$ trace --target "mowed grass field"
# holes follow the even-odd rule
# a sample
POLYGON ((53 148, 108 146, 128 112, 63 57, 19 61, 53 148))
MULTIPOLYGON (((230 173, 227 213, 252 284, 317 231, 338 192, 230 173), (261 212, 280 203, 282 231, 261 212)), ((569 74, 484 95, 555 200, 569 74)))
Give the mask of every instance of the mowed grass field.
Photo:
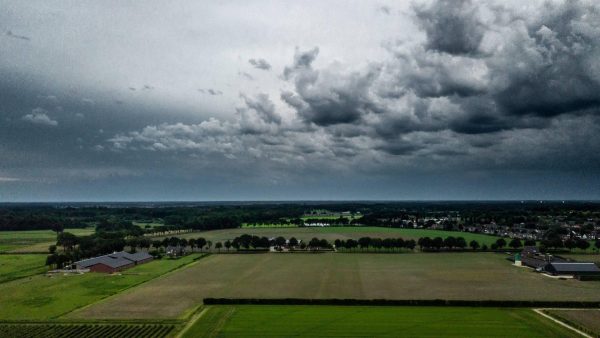
POLYGON ((178 237, 185 238, 194 238, 203 237, 214 242, 230 240, 236 237, 245 234, 270 237, 282 236, 288 239, 292 237, 306 241, 310 241, 313 237, 324 238, 330 241, 337 239, 358 239, 362 237, 397 238, 410 239, 418 240, 418 238, 428 236, 432 238, 439 237, 445 238, 449 236, 462 237, 468 242, 472 240, 478 241, 481 245, 485 244, 490 245, 496 241, 499 237, 463 232, 456 232, 437 230, 394 228, 380 227, 298 227, 276 228, 247 227, 243 228, 216 230, 190 233, 178 235, 178 237))
POLYGON ((181 317, 200 304, 206 297, 243 298, 348 298, 365 299, 398 299, 531 300, 600 300, 600 283, 553 279, 534 272, 530 269, 515 267, 506 259, 506 255, 490 253, 439 253, 398 255, 386 254, 346 254, 334 253, 318 254, 244 254, 212 255, 187 268, 162 277, 76 312, 71 315, 77 318, 174 318, 181 317))
POLYGON ((196 323, 183 336, 187 338, 210 337, 389 337, 552 337, 572 337, 573 333, 527 309, 468 308, 454 307, 406 307, 320 306, 260 306, 245 305, 241 306, 209 306, 196 323))
MULTIPOLYGON (((24 252, 30 252, 47 253, 49 246, 56 243, 56 232, 49 230, 29 230, 25 231, 0 231, 0 253, 5 252, 19 253, 24 252)), ((63 231, 72 233, 78 236, 90 235, 94 233, 94 227, 90 227, 88 228, 66 229, 63 231)))
POLYGON ((0 257, 0 283, 1 283, 16 279, 30 276, 43 273, 48 270, 45 265, 46 255, 40 254, 21 254, 19 255, 3 254, 0 257))
POLYGON ((555 309, 551 310, 544 310, 548 313, 553 316, 570 324, 571 325, 583 330, 596 336, 600 336, 600 309, 555 309))
POLYGON ((45 275, 37 275, 0 284, 0 320, 42 320, 55 318, 81 307, 122 291, 130 287, 150 280, 182 266, 192 263, 199 255, 190 255, 178 260, 172 260, 166 259, 154 261, 127 270, 118 275, 112 275, 100 273, 88 273, 81 275, 56 275, 49 277, 45 275))

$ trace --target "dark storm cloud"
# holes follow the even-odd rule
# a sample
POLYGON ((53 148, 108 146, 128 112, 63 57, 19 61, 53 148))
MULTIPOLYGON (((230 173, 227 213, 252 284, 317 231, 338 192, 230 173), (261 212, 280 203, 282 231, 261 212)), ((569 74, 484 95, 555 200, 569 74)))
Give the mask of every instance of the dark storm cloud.
POLYGON ((469 0, 439 0, 434 2, 428 7, 416 7, 415 10, 418 24, 425 30, 427 37, 427 48, 438 51, 453 54, 469 54, 476 53, 483 37, 484 33, 484 28, 479 19, 476 6, 469 0))
POLYGON ((275 111, 275 107, 267 94, 260 93, 254 97, 249 97, 245 95, 241 96, 245 103, 248 109, 254 110, 263 120, 269 123, 281 124, 281 118, 279 114, 275 111))
MULTIPOLYGON (((518 11, 503 2, 442 1, 413 6, 412 20, 421 33, 408 40, 392 39, 367 62, 348 64, 331 43, 315 39, 320 46, 309 49, 297 48, 279 78, 271 77, 266 85, 244 71, 236 72, 239 60, 228 69, 234 79, 200 82, 184 90, 219 97, 212 100, 189 99, 194 103, 213 101, 224 106, 223 110, 195 108, 186 114, 170 106, 150 104, 135 99, 157 97, 156 104, 176 92, 158 77, 122 78, 106 90, 58 90, 51 84, 39 85, 35 76, 23 77, 0 64, 0 159, 0 181, 9 183, 33 181, 79 182, 140 180, 140 185, 178 181, 183 190, 198 185, 200 175, 208 187, 217 178, 223 186, 255 179, 261 182, 298 182, 300 188, 311 179, 339 183, 382 179, 386 182, 411 181, 423 172, 450 178, 460 176, 467 183, 497 172, 541 172, 557 178, 559 173, 584 171, 594 177, 600 172, 600 66, 600 5, 592 2, 574 1, 535 2, 518 11), (214 88, 243 93, 233 99, 214 88), (225 86, 237 79, 239 88, 225 86)), ((249 59, 250 66, 266 71, 272 67, 265 59, 249 59)), ((373 12, 377 7, 370 6, 370 12, 386 22, 393 19, 373 12)), ((275 55, 268 57, 275 65, 285 61, 275 55)), ((12 45, 29 48, 29 44, 8 41, 12 45)), ((523 174, 523 182, 536 176, 523 174)), ((271 55, 256 50, 257 55, 271 55)))
POLYGON ((251 58, 253 59, 249 59, 248 61, 254 68, 264 70, 269 70, 271 69, 271 65, 264 59, 260 58, 261 59, 257 59, 251 58))
POLYGON ((281 93, 281 99, 295 109, 301 117, 307 122, 322 126, 356 122, 364 115, 371 111, 377 110, 377 104, 371 100, 369 90, 373 82, 377 77, 380 70, 376 67, 371 67, 364 73, 355 72, 347 74, 324 71, 314 70, 311 65, 318 55, 319 49, 316 47, 307 51, 296 50, 293 65, 284 68, 284 78, 293 81, 296 93, 285 91, 281 93))

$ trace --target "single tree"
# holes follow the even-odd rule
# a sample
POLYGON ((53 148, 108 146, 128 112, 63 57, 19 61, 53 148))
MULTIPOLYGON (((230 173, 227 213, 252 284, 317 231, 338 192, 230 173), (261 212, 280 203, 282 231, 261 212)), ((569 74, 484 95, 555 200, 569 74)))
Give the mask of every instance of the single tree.
POLYGON ((509 246, 514 249, 518 249, 518 248, 522 247, 522 243, 520 239, 516 238, 515 238, 510 241, 509 246))
POLYGON ((469 245, 472 249, 473 250, 475 251, 476 250, 480 247, 480 245, 476 240, 472 240, 469 244, 469 245))
POLYGON ((503 238, 499 238, 496 242, 496 244, 495 242, 497 248, 500 249, 504 248, 505 247, 507 243, 506 242, 503 238))
POLYGON ((224 245, 220 242, 218 242, 215 244, 215 248, 219 251, 217 252, 220 252, 220 250, 223 246, 224 245))

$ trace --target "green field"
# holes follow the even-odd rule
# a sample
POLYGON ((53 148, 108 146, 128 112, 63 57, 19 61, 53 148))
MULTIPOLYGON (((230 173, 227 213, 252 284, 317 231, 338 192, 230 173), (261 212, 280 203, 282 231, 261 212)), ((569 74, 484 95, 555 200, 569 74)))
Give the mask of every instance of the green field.
MULTIPOLYGON (((56 243, 56 232, 49 230, 28 230, 26 231, 0 231, 0 252, 12 252, 16 253, 25 252, 47 253, 49 246, 56 243)), ((65 232, 69 232, 79 236, 94 234, 94 228, 89 228, 65 229, 65 232)))
POLYGON ((185 333, 184 337, 342 337, 531 337, 571 337, 572 333, 544 318, 529 309, 466 308, 454 307, 374 307, 352 306, 343 307, 333 306, 245 306, 209 306, 196 323, 185 333))
POLYGON ((421 237, 440 237, 445 238, 449 236, 462 237, 468 242, 472 240, 478 241, 481 245, 485 244, 490 245, 496 241, 499 237, 463 232, 456 232, 437 230, 394 228, 380 227, 299 227, 274 228, 272 227, 259 228, 248 227, 246 228, 228 229, 189 233, 178 235, 178 237, 185 238, 194 238, 203 237, 216 243, 218 241, 232 240, 234 238, 243 234, 271 237, 282 236, 286 238, 296 237, 305 241, 308 241, 314 237, 324 238, 330 241, 337 239, 346 240, 351 238, 356 239, 363 237, 396 238, 401 237, 405 239, 413 239, 417 240, 421 237))
POLYGON ((439 253, 395 255, 387 254, 347 254, 333 253, 317 254, 297 253, 283 254, 230 254, 212 255, 187 268, 157 279, 72 314, 75 318, 179 318, 202 303, 203 298, 322 298, 381 299, 528 300, 600 301, 600 283, 548 278, 529 269, 512 266, 505 255, 490 253, 439 253))
POLYGON ((88 273, 81 275, 56 275, 49 277, 45 275, 39 275, 0 284, 0 320, 38 320, 55 318, 81 307, 87 305, 141 283, 153 279, 170 271, 194 261, 200 255, 190 255, 177 260, 164 259, 147 263, 125 271, 121 274, 112 275, 99 273, 88 273))
POLYGON ((45 265, 46 255, 30 254, 10 255, 12 254, 4 254, 0 256, 0 283, 1 283, 16 279, 30 276, 42 273, 48 270, 45 265))
POLYGON ((548 314, 581 330, 589 333, 595 336, 600 336, 600 309, 554 309, 550 310, 545 310, 548 314))

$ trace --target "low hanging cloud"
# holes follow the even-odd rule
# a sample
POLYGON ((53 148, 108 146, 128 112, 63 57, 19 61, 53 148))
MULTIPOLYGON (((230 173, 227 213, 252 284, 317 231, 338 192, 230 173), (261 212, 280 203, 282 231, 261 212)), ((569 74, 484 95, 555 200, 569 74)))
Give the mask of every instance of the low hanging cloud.
MULTIPOLYGON (((552 154, 566 154, 586 142, 588 149, 600 150, 600 142, 588 137, 600 129, 600 4, 578 1, 539 3, 522 13, 500 3, 441 0, 413 7, 413 21, 422 32, 422 39, 387 43, 388 57, 358 69, 336 63, 320 68, 314 67, 321 48, 296 49, 293 59, 282 71, 283 88, 275 99, 265 94, 241 96, 243 103, 233 121, 208 120, 195 125, 169 124, 149 126, 142 130, 117 135, 108 141, 115 150, 184 151, 211 154, 219 153, 239 159, 254 156, 289 160, 289 164, 359 163, 361 167, 399 168, 405 166, 433 167, 448 166, 498 167, 523 166, 527 163, 542 163, 541 159, 552 154), (292 111, 292 118, 284 120, 280 111, 292 111)), ((598 161, 580 154, 590 166, 596 166, 598 161)), ((552 162, 558 167, 569 164, 552 162)), ((249 61, 254 67, 261 62, 249 61)))
POLYGON ((269 70, 271 69, 271 65, 264 59, 260 58, 261 59, 257 59, 251 58, 253 59, 249 59, 248 61, 254 68, 262 70, 269 70))
POLYGON ((31 123, 40 125, 51 126, 53 127, 58 125, 57 121, 50 118, 47 114, 48 113, 45 109, 41 108, 34 108, 31 113, 26 115, 22 116, 22 120, 31 123))

